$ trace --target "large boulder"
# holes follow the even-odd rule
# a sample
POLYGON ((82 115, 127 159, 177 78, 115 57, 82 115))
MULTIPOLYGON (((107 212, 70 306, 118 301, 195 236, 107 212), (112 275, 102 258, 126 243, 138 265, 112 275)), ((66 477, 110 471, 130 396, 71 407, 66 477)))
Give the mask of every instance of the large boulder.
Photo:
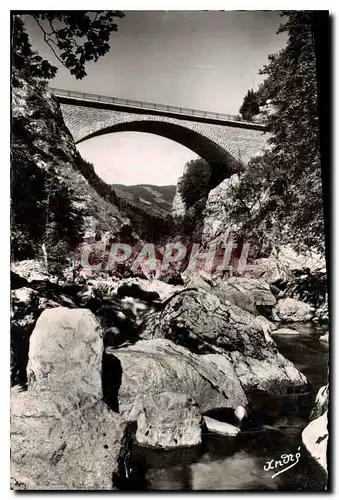
POLYGON ((302 433, 302 440, 306 448, 310 454, 327 474, 327 455, 328 433, 327 425, 328 421, 329 389, 328 383, 326 386, 321 387, 318 391, 312 411, 310 415, 310 422, 302 433))
POLYGON ((268 333, 263 331, 262 327, 251 314, 226 301, 222 301, 214 295, 201 291, 187 290, 174 297, 152 322, 148 323, 142 335, 146 338, 166 338, 186 347, 192 351, 201 354, 215 353, 224 354, 233 364, 235 370, 245 390, 259 389, 278 394, 305 389, 308 385, 305 377, 295 368, 293 364, 282 356, 268 333))
POLYGON ((273 307, 276 303, 276 298, 272 293, 269 284, 265 281, 260 279, 256 279, 244 277, 235 277, 228 279, 226 284, 228 288, 234 289, 248 295, 253 299, 255 306, 260 307, 262 306, 267 307, 273 307))
POLYGON ((189 395, 176 392, 166 392, 158 394, 138 397, 132 411, 133 417, 137 422, 136 440, 140 445, 158 448, 166 449, 195 446, 201 444, 201 438, 203 418, 199 406, 189 395))
POLYGON ((280 299, 274 308, 273 312, 280 320, 288 322, 301 322, 308 321, 312 319, 315 311, 313 307, 307 304, 295 299, 291 298, 287 298, 283 299, 280 299))
POLYGON ((271 333, 276 330, 277 330, 277 326, 272 322, 263 316, 257 316, 256 319, 256 321, 260 324, 264 331, 268 331, 266 332, 271 333))
POLYGON ((30 338, 29 357, 27 372, 29 386, 38 388, 40 390, 47 390, 69 394, 78 391, 92 394, 101 397, 102 393, 102 361, 103 347, 102 332, 95 317, 88 309, 71 309, 61 307, 45 310, 41 315, 30 338))
POLYGON ((278 282, 282 282, 286 283, 293 280, 294 276, 293 272, 283 263, 279 259, 275 254, 270 255, 272 256, 256 259, 253 263, 252 269, 250 271, 251 276, 265 280, 267 283, 272 284, 278 282))
POLYGON ((54 490, 73 489, 113 489, 122 487, 126 478, 126 470, 129 451, 127 446, 130 440, 129 427, 123 417, 113 412, 103 401, 102 375, 103 357, 103 341, 100 327, 93 314, 86 309, 70 309, 62 307, 44 311, 38 320, 30 339, 29 361, 27 366, 28 380, 28 390, 24 391, 13 388, 11 396, 11 466, 12 488, 17 489, 50 489, 54 490))
POLYGON ((11 398, 11 485, 12 489, 41 490, 105 490, 117 489, 125 478, 123 471, 125 460, 127 460, 129 435, 128 425, 121 416, 113 412, 97 396, 85 394, 72 395, 42 391, 29 390, 13 394, 11 398))
POLYGON ((253 296, 242 290, 240 290, 226 283, 222 283, 219 285, 214 287, 210 292, 215 295, 221 299, 228 301, 251 314, 256 315, 257 311, 255 302, 253 296))
POLYGON ((327 455, 328 433, 327 423, 328 421, 328 412, 326 411, 323 415, 311 421, 306 428, 302 431, 302 439, 303 443, 310 454, 327 474, 327 455))
POLYGON ((58 288, 56 284, 46 282, 42 282, 43 290, 39 289, 36 290, 30 287, 25 286, 18 288, 12 289, 11 294, 11 325, 15 328, 22 328, 29 335, 32 331, 39 316, 45 309, 58 307, 62 304, 68 307, 75 307, 74 302, 62 292, 62 288, 57 292, 53 289, 58 288), (49 284, 52 288, 51 290, 47 289, 49 284))
POLYGON ((133 408, 138 397, 155 399, 160 394, 164 392, 171 392, 185 394, 196 401, 203 413, 210 410, 222 408, 236 408, 240 405, 247 405, 247 398, 231 363, 226 359, 222 361, 218 355, 213 361, 192 353, 187 349, 165 339, 156 339, 140 341, 131 346, 116 349, 106 348, 106 355, 111 357, 112 365, 119 359, 120 369, 120 376, 117 369, 112 370, 111 384, 115 384, 115 378, 121 378, 118 396, 119 400, 119 411, 129 420, 135 420, 133 408))
POLYGON ((70 297, 66 296, 57 285, 46 280, 39 282, 32 281, 31 285, 24 277, 11 272, 11 284, 12 288, 11 293, 11 385, 20 384, 24 384, 27 382, 26 369, 28 358, 28 353, 29 339, 38 318, 45 309, 53 308, 62 305, 67 305, 67 307, 75 307, 70 297), (33 284, 36 288, 32 288, 33 284))

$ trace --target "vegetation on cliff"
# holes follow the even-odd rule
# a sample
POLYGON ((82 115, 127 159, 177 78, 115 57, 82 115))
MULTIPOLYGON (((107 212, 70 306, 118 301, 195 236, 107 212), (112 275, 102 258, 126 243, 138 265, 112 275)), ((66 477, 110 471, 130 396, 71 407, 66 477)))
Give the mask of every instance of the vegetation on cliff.
POLYGON ((324 252, 324 227, 322 181, 318 112, 316 60, 314 42, 314 12, 306 11, 290 11, 282 13, 288 19, 281 25, 278 32, 288 32, 288 39, 286 47, 278 53, 269 56, 269 62, 260 73, 268 75, 258 92, 257 99, 262 105, 264 100, 269 99, 273 112, 268 115, 268 127, 273 134, 265 153, 251 160, 239 183, 233 190, 234 201, 230 216, 235 221, 240 224, 242 233, 260 246, 264 245, 269 246, 285 243, 291 244, 298 249, 312 248, 324 252))
MULTIPOLYGON (((79 162, 73 139, 64 123, 59 106, 47 89, 48 79, 54 76, 56 69, 32 50, 22 19, 18 16, 14 16, 12 26, 12 112, 11 135, 11 252, 13 261, 31 258, 44 258, 49 271, 58 274, 74 255, 74 250, 83 237, 86 230, 92 229, 96 231, 98 224, 105 230, 113 233, 119 229, 124 218, 114 204, 114 198, 107 201, 99 195, 79 170, 79 162)), ((87 51, 87 56, 80 56, 78 70, 93 58, 87 51)), ((73 20, 71 14, 64 19, 65 26, 73 20)), ((71 71, 73 67, 67 60, 65 64, 71 71)), ((61 40, 63 36, 59 29, 58 34, 61 40)))

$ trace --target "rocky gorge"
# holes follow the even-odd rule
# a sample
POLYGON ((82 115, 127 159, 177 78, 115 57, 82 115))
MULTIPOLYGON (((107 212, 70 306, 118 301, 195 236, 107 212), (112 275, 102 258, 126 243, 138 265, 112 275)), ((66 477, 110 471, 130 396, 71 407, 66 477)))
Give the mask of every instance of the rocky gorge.
MULTIPOLYGON (((303 430, 302 441, 314 460, 326 471, 326 440, 320 449, 316 443, 326 434, 326 403, 319 401, 318 388, 281 353, 276 339, 299 336, 300 314, 309 322, 309 309, 301 302, 297 317, 294 302, 288 331, 271 318, 252 314, 227 299, 227 287, 232 288, 233 280, 223 288, 212 287, 210 291, 138 278, 119 280, 105 277, 89 280, 84 284, 52 283, 49 279, 31 280, 12 272, 12 425, 12 484, 14 489, 132 489, 141 480, 140 459, 132 459, 134 446, 152 450, 201 450, 208 435, 240 436, 257 425, 263 430, 284 417, 312 414, 310 424, 303 430), (45 442, 44 431, 45 427, 49 439, 45 442)), ((273 312, 284 299, 278 299, 268 290, 262 295, 263 282, 252 279, 254 302, 268 304, 273 312)), ((244 279, 242 291, 248 289, 249 278, 244 279)))
MULTIPOLYGON (((305 326, 312 325, 312 347, 322 352, 325 370, 328 353, 328 304, 325 262, 317 256, 302 256, 283 246, 254 260, 246 273, 207 274, 203 271, 184 269, 157 279, 126 269, 108 273, 99 271, 87 274, 70 263, 50 266, 42 242, 53 243, 45 237, 26 253, 20 248, 11 265, 11 484, 13 489, 46 490, 111 490, 152 489, 157 471, 165 469, 173 473, 172 483, 165 482, 170 490, 187 465, 196 477, 194 487, 204 489, 209 470, 222 471, 222 464, 206 458, 206 446, 211 451, 216 435, 234 461, 231 470, 240 463, 251 467, 250 442, 245 438, 256 432, 256 445, 273 433, 283 454, 281 432, 297 417, 294 443, 300 444, 308 467, 316 469, 320 480, 309 489, 325 489, 327 476, 326 447, 327 441, 328 383, 321 378, 314 381, 286 351, 286 341, 294 350, 305 326)), ((77 212, 82 226, 76 241, 143 241, 133 222, 143 223, 130 207, 120 205, 113 189, 109 191, 79 157, 72 138, 64 124, 58 104, 46 89, 36 88, 22 79, 20 86, 13 90, 13 117, 18 137, 25 127, 31 132, 25 140, 35 173, 58 178, 62 186, 72 187, 69 219, 77 212)), ((207 174, 202 197, 185 212, 178 183, 174 212, 180 223, 186 218, 185 235, 199 237, 203 243, 211 243, 228 232, 227 197, 235 178, 225 179, 215 187, 208 185, 207 174)), ((192 480, 186 478, 184 488, 192 489, 192 480)))

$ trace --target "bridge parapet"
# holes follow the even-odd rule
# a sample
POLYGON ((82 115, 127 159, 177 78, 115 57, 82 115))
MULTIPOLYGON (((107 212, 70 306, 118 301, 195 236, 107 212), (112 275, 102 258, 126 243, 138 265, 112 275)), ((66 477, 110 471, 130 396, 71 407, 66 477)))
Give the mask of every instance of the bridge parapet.
POLYGON ((245 120, 240 116, 221 113, 211 112, 169 105, 158 104, 149 102, 105 96, 101 95, 68 90, 49 87, 49 89, 56 97, 60 98, 73 99, 90 103, 94 103, 109 104, 117 106, 121 106, 141 109, 151 111, 163 112, 167 114, 171 113, 185 117, 203 118, 208 120, 212 120, 240 123, 244 125, 248 124, 252 127, 255 123, 257 129, 265 129, 265 125, 264 121, 256 122, 245 120))

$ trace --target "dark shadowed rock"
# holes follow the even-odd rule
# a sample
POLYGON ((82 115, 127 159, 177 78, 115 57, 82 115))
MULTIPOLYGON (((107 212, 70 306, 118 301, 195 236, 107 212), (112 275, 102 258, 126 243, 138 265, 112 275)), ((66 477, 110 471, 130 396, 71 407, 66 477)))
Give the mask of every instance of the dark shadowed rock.
POLYGON ((305 389, 308 384, 305 376, 298 371, 293 364, 281 355, 269 334, 263 331, 262 327, 251 314, 226 301, 222 301, 214 295, 200 291, 187 291, 173 298, 165 308, 154 320, 147 325, 143 333, 143 338, 166 338, 186 347, 193 352, 202 354, 214 353, 225 354, 232 363, 237 374, 245 390, 259 389, 278 394, 305 389))
POLYGON ((151 303, 158 300, 162 301, 166 300, 174 293, 179 290, 181 290, 185 287, 178 285, 174 285, 166 283, 157 279, 149 280, 138 278, 127 278, 120 281, 117 287, 117 293, 121 296, 127 296, 140 299, 146 302, 151 303))
POLYGON ((38 318, 45 309, 53 308, 65 305, 68 307, 75 307, 73 301, 65 294, 63 289, 57 285, 46 280, 42 281, 32 281, 29 283, 26 279, 12 273, 11 276, 15 275, 13 282, 13 287, 11 293, 11 382, 12 386, 16 384, 25 384, 27 380, 26 373, 26 369, 28 358, 28 351, 29 339, 38 318), (30 286, 16 286, 25 283, 30 286))

